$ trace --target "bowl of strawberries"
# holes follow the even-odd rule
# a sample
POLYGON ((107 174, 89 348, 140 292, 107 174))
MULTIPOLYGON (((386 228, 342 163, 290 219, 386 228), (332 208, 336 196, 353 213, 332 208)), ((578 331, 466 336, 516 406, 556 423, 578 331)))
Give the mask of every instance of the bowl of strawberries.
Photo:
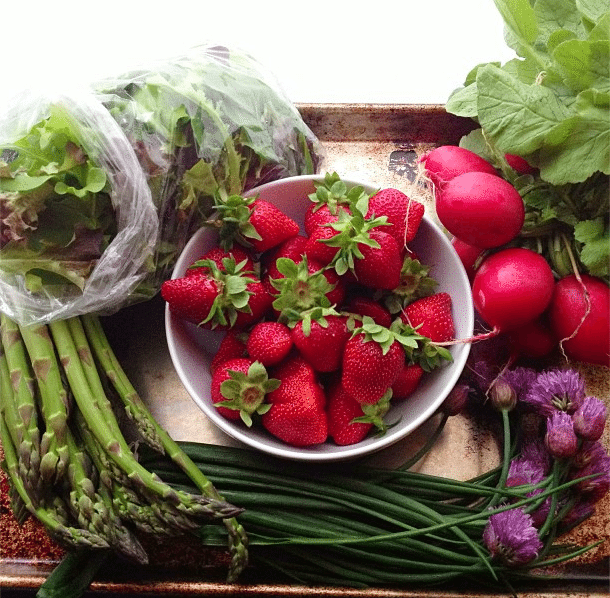
POLYGON ((468 357, 469 344, 461 341, 473 335, 474 313, 468 276, 448 237, 425 212, 425 206, 398 190, 343 179, 336 173, 290 177, 263 185, 242 196, 218 198, 210 224, 195 233, 178 259, 171 278, 162 284, 161 294, 166 303, 166 334, 170 355, 180 379, 197 405, 225 433, 249 446, 277 456, 304 461, 335 461, 360 457, 387 447, 405 437, 435 414, 459 378, 468 357))

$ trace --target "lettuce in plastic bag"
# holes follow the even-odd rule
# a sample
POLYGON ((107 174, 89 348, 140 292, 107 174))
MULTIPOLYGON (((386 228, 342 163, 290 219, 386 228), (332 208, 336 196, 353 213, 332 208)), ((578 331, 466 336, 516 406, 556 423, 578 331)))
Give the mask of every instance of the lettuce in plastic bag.
POLYGON ((318 171, 324 155, 320 144, 274 79, 250 56, 222 47, 202 47, 176 58, 96 84, 85 92, 53 98, 29 97, 17 102, 10 114, 0 115, 0 310, 21 323, 44 322, 86 313, 111 313, 128 304, 152 297, 172 269, 174 261, 194 231, 209 218, 214 195, 240 194, 264 182, 318 171))

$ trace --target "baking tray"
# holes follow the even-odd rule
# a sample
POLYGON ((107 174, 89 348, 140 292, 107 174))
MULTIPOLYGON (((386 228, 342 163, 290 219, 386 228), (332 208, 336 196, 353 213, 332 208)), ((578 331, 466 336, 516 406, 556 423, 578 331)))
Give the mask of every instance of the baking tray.
MULTIPOLYGON (((417 169, 416 159, 424 150, 443 144, 454 144, 474 126, 474 122, 447 114, 442 105, 298 104, 298 110, 325 147, 325 170, 338 172, 342 177, 407 190, 412 189, 417 169)), ((250 571, 242 583, 231 586, 223 582, 227 561, 225 552, 194 547, 192 543, 178 539, 148 546, 152 563, 145 567, 111 565, 101 571, 91 586, 90 593, 117 596, 136 594, 143 596, 271 596, 408 597, 498 596, 472 587, 455 587, 431 590, 423 588, 363 589, 294 586, 279 583, 262 571, 250 571)), ((176 440, 191 440, 236 446, 236 442, 215 428, 191 400, 172 367, 165 339, 162 301, 157 299, 128 308, 103 320, 114 348, 132 381, 149 405, 154 416, 176 440)), ((599 504, 595 515, 569 535, 565 540, 584 545, 601 540, 601 545, 556 572, 558 579, 522 588, 518 594, 524 598, 540 598, 563 595, 593 598, 610 594, 610 498, 608 494, 599 504)), ((8 508, 6 480, 2 477, 0 491, 0 589, 34 592, 61 558, 62 550, 49 539, 39 524, 30 518, 21 528, 16 524, 8 508)), ((463 479, 482 473, 498 463, 499 453, 495 437, 465 416, 452 417, 435 447, 416 467, 420 471, 463 479)), ((419 447, 435 422, 431 421, 406 439, 376 455, 373 463, 391 466, 402 462, 419 447)), ((610 381, 607 368, 579 366, 590 393, 604 399, 610 407, 610 381)), ((602 442, 610 447, 610 434, 607 428, 602 442)))

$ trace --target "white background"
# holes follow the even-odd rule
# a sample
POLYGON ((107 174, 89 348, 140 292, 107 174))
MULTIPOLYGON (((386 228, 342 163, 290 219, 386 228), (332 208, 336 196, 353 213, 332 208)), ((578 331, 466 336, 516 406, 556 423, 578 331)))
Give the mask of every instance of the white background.
POLYGON ((480 62, 505 61, 515 56, 503 40, 503 22, 492 0, 377 0, 367 1, 301 0, 295 3, 284 0, 221 0, 213 3, 206 0, 110 0, 90 2, 83 0, 4 0, 1 11, 2 31, 0 39, 0 109, 17 93, 26 89, 47 88, 61 91, 108 76, 118 75, 150 58, 166 58, 195 45, 212 42, 246 50, 274 74, 292 102, 437 103, 444 103, 451 91, 462 84, 468 71, 480 62))

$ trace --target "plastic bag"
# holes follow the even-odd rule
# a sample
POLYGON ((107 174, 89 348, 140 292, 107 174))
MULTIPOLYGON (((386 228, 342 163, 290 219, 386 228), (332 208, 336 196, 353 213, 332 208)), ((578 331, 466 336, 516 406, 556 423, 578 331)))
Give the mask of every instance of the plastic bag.
POLYGON ((87 313, 110 314, 126 305, 152 297, 170 273, 175 260, 192 234, 210 217, 214 195, 240 194, 259 184, 284 177, 317 172, 324 157, 321 146, 272 76, 247 54, 221 47, 197 47, 186 55, 95 84, 87 92, 18 102, 12 113, 0 117, 0 311, 21 323, 45 322, 87 313))

